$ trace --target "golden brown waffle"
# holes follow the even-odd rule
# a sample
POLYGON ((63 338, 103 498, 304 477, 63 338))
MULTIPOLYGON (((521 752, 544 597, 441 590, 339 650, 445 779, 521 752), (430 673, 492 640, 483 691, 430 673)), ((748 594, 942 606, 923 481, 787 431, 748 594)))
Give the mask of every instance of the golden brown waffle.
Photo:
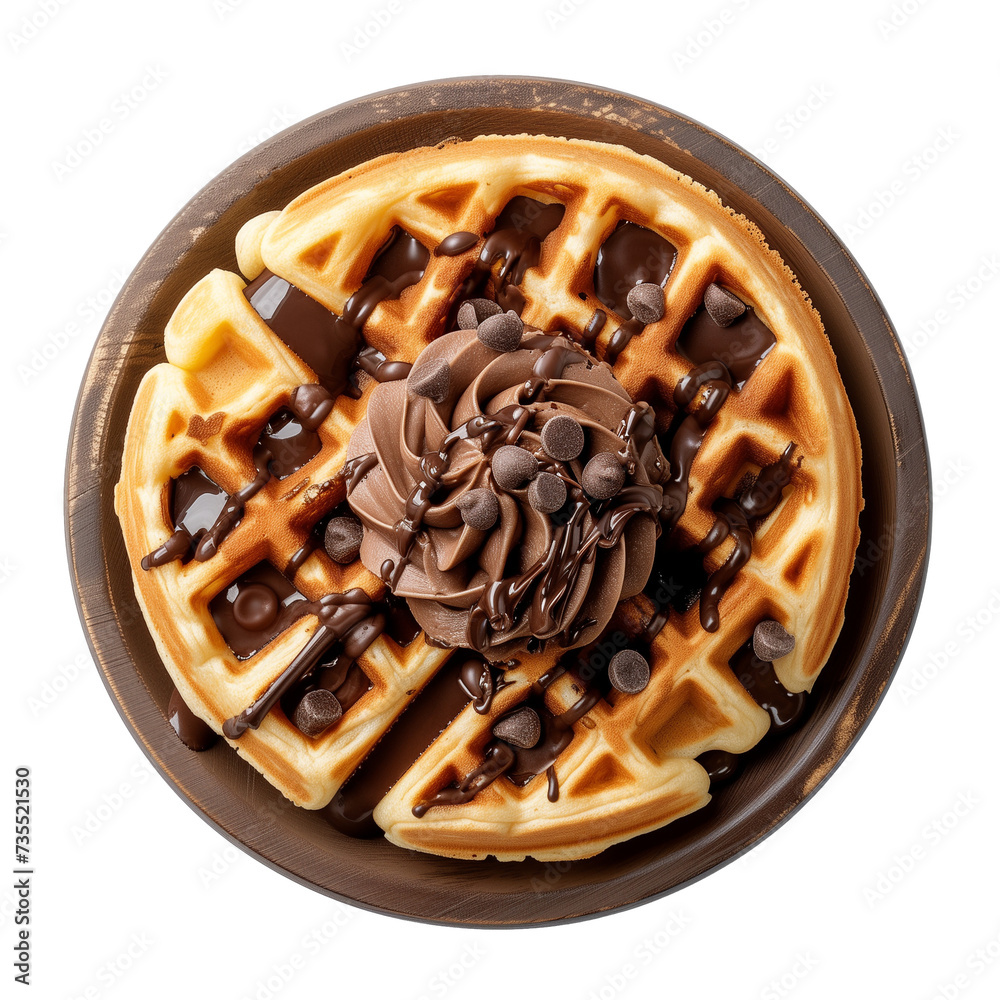
MULTIPOLYGON (((554 764, 560 793, 552 803, 543 774, 521 787, 499 778, 465 804, 435 806, 419 819, 412 808, 481 765, 495 720, 521 702, 559 656, 555 651, 522 657, 484 715, 467 706, 384 797, 374 816, 393 843, 456 858, 581 858, 698 809, 708 801, 709 776, 694 758, 710 749, 744 753, 767 732, 768 718, 727 666, 762 618, 777 619, 797 638, 795 650, 773 664, 780 682, 793 693, 810 690, 839 633, 858 533, 860 448, 852 414, 819 318, 790 273, 754 226, 693 180, 622 147, 534 136, 494 136, 379 157, 305 192, 282 212, 250 221, 238 241, 239 260, 248 280, 266 267, 340 315, 393 227, 401 227, 431 251, 453 232, 484 234, 515 195, 564 204, 565 213, 521 283, 525 322, 544 330, 583 331, 598 307, 592 279, 597 251, 622 219, 653 229, 678 249, 665 291, 666 316, 630 340, 613 369, 631 395, 670 410, 674 385, 693 365, 674 348, 678 335, 713 280, 736 292, 776 336, 777 343, 740 392, 732 392, 713 421, 692 467, 687 508, 671 538, 678 549, 699 542, 716 520, 711 505, 796 443, 800 466, 776 510, 756 530, 752 557, 720 601, 721 627, 711 634, 700 625, 697 607, 672 615, 651 646, 652 680, 643 693, 602 698, 573 726, 573 739, 554 764)), ((363 416, 369 392, 356 401, 342 395, 319 430, 323 450, 296 474, 265 486, 212 558, 142 570, 138 562, 172 532, 164 486, 195 464, 230 494, 255 478, 251 451, 262 425, 315 375, 275 336, 243 297, 240 277, 214 270, 181 301, 165 332, 166 363, 153 368, 140 387, 131 418, 116 497, 140 602, 168 670, 186 703, 215 730, 251 703, 291 661, 317 626, 307 615, 247 660, 238 660, 217 631, 207 604, 262 559, 282 568, 318 520, 345 497, 341 470, 352 431, 363 416)), ((325 805, 424 684, 453 654, 416 639, 403 649, 384 634, 358 660, 373 687, 322 737, 305 737, 277 710, 231 744, 287 796, 310 809, 325 805)), ((474 250, 457 257, 431 255, 421 282, 377 306, 364 325, 364 340, 389 358, 410 361, 442 331, 454 295, 476 258, 474 250)), ((293 580, 310 600, 359 587, 378 600, 385 587, 357 562, 342 568, 320 550, 307 559, 293 580)), ((556 715, 577 702, 586 684, 571 670, 545 688, 544 706, 556 715)), ((643 623, 663 607, 642 596, 628 611, 643 623)), ((601 358, 622 318, 611 314, 596 346, 601 358)), ((729 554, 728 542, 708 555, 707 569, 717 568, 729 554)))

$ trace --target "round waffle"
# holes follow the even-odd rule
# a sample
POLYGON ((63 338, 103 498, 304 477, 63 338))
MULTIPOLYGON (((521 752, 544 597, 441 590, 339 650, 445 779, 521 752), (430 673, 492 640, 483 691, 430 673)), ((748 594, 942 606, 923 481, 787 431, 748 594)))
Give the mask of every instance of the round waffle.
MULTIPOLYGON (((792 276, 755 227, 694 181, 621 147, 535 136, 492 136, 380 157, 307 191, 284 210, 248 222, 236 246, 246 279, 275 274, 338 316, 347 316, 392 233, 425 247, 417 279, 388 290, 362 318, 363 341, 387 360, 409 362, 453 324, 457 295, 469 279, 483 241, 514 198, 565 209, 538 244, 537 260, 516 277, 524 322, 590 342, 598 312, 607 315, 594 347, 632 397, 655 404, 665 455, 685 413, 713 406, 700 445, 678 487, 685 502, 665 541, 665 552, 688 553, 714 530, 720 499, 746 496, 746 484, 792 449, 791 482, 752 530, 752 554, 720 598, 715 631, 706 629, 704 601, 686 607, 668 575, 622 607, 615 623, 630 642, 649 632, 650 682, 641 693, 590 695, 588 668, 614 650, 591 649, 548 684, 563 651, 553 648, 518 658, 485 712, 468 703, 394 784, 374 812, 388 839, 406 847, 462 858, 578 858, 684 815, 708 802, 709 774, 695 758, 709 751, 746 752, 760 740, 772 722, 731 668, 762 620, 777 620, 797 639, 793 651, 774 661, 774 674, 788 693, 809 691, 839 632, 858 535, 860 448, 851 411, 818 317, 792 276), (773 343, 718 405, 703 385, 681 400, 674 390, 696 364, 685 334, 712 284, 734 293, 773 336, 773 343), (496 722, 533 697, 555 718, 572 712, 571 737, 553 763, 558 792, 541 776, 522 784, 498 778, 467 802, 422 806, 484 765, 496 722), (656 232, 677 251, 663 280, 665 316, 636 330, 616 288, 600 287, 599 254, 623 223, 656 232), (432 253, 455 233, 470 233, 474 242, 456 255, 432 253)), ((324 627, 320 601, 357 590, 378 603, 386 587, 357 561, 342 566, 309 545, 316 526, 345 500, 350 476, 343 474, 350 437, 367 412, 371 380, 359 378, 360 399, 341 392, 316 427, 317 451, 285 476, 271 476, 248 496, 231 527, 202 552, 145 569, 141 562, 176 534, 172 510, 180 478, 197 468, 225 503, 261 477, 254 451, 276 415, 295 406, 297 388, 325 380, 272 331, 236 274, 214 270, 179 303, 164 333, 167 360, 146 375, 133 407, 116 498, 140 603, 168 670, 187 706, 217 732, 262 697, 324 627), (221 625, 227 593, 264 572, 282 576, 301 612, 261 643, 243 645, 221 625)), ((312 809, 326 805, 421 690, 457 653, 389 630, 350 657, 368 682, 334 725, 313 737, 299 730, 279 705, 262 716, 257 727, 226 735, 241 754, 294 802, 312 809)), ((729 561, 735 542, 731 537, 705 553, 703 568, 711 575, 729 561)), ((504 291, 501 260, 488 277, 488 293, 504 291)))

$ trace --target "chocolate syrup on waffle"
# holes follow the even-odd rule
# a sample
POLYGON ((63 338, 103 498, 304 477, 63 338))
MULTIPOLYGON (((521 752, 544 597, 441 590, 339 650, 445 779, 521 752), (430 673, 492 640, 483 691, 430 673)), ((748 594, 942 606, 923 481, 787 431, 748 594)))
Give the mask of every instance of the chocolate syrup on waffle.
POLYGON ((209 602, 209 611, 225 642, 239 659, 245 659, 255 654, 275 637, 308 612, 309 602, 279 570, 269 563, 263 561, 244 573, 209 602))
POLYGON ((666 515, 668 532, 674 527, 686 508, 691 467, 711 423, 728 397, 732 384, 730 373, 723 363, 713 361, 696 367, 680 379, 674 391, 674 402, 678 410, 670 436, 670 475, 664 486, 664 494, 673 501, 670 510, 666 515), (692 412, 685 412, 699 397, 701 402, 692 412))
POLYGON ((412 814, 420 819, 433 806, 461 804, 469 801, 484 788, 504 774, 516 785, 523 786, 539 774, 546 773, 548 778, 548 795, 550 802, 558 799, 558 786, 554 766, 556 759, 573 740, 573 725, 585 716, 601 699, 600 691, 595 687, 587 691, 565 712, 555 715, 546 708, 543 699, 543 690, 563 672, 553 671, 534 683, 529 699, 517 707, 530 706, 537 714, 541 724, 541 735, 535 746, 530 748, 517 747, 497 738, 488 744, 484 752, 484 761, 461 780, 445 787, 413 807, 412 814))
POLYGON ((360 289, 349 298, 340 317, 287 281, 266 270, 243 290, 250 304, 276 335, 315 372, 320 383, 335 397, 347 389, 351 373, 357 365, 380 382, 405 378, 411 367, 405 362, 388 362, 383 354, 371 348, 363 348, 362 330, 369 316, 382 301, 399 297, 404 290, 422 279, 430 254, 414 236, 395 226, 387 242, 375 257, 360 289))
POLYGON ((320 451, 322 444, 317 430, 332 410, 334 400, 321 385, 302 385, 292 393, 289 406, 278 411, 265 425, 253 453, 256 475, 253 481, 231 496, 227 495, 195 466, 174 481, 170 509, 174 532, 165 544, 142 559, 141 566, 147 570, 178 558, 184 558, 193 545, 193 557, 201 562, 214 555, 222 541, 242 519, 246 504, 273 478, 282 480, 305 465, 320 451))
POLYGON ((290 686, 281 699, 282 708, 289 719, 294 717, 295 706, 312 690, 322 689, 334 693, 344 713, 354 705, 372 686, 370 680, 356 661, 374 640, 383 633, 386 623, 385 613, 376 606, 372 606, 376 613, 365 619, 350 631, 342 642, 333 646, 331 655, 323 655, 312 670, 290 686))
POLYGON ((521 313, 525 303, 524 296, 517 287, 522 281, 528 269, 536 266, 540 262, 542 241, 559 226, 565 212, 565 206, 558 203, 547 204, 520 194, 510 200, 496 219, 491 233, 487 236, 472 272, 462 285, 453 301, 447 328, 454 329, 458 306, 467 299, 481 295, 492 277, 495 285, 495 299, 502 309, 521 313), (493 269, 498 264, 499 268, 494 277, 493 269))
POLYGON ((723 363, 730 372, 735 387, 740 390, 755 370, 776 344, 775 337, 750 308, 726 327, 719 326, 704 307, 700 307, 683 327, 676 343, 677 350, 696 366, 715 361, 723 363))
MULTIPOLYGON (((769 730, 764 739, 768 741, 785 734, 797 727, 805 716, 808 706, 808 695, 804 692, 793 693, 787 690, 778 679, 772 663, 755 656, 752 636, 729 660, 729 665, 736 677, 759 706, 767 712, 770 718, 769 730)), ((747 754, 740 755, 720 750, 711 750, 695 758, 707 770, 712 785, 724 784, 742 771, 747 754)), ((750 753, 763 746, 763 740, 750 753)))
POLYGON ((644 329, 644 324, 633 317, 627 303, 627 295, 632 288, 641 283, 665 285, 675 263, 677 252, 675 247, 660 235, 645 227, 622 220, 599 248, 594 273, 594 287, 597 298, 604 304, 626 320, 612 336, 604 359, 612 366, 633 337, 644 329))
POLYGON ((320 452, 322 445, 317 429, 332 409, 333 401, 325 389, 317 385, 299 387, 295 393, 295 408, 298 412, 287 409, 280 410, 268 420, 260 436, 255 454, 267 452, 267 470, 275 479, 282 480, 304 466, 320 452))
POLYGON ((738 499, 722 498, 713 505, 717 518, 711 529, 696 547, 699 554, 704 556, 731 537, 734 543, 733 549, 723 564, 710 575, 701 593, 700 622, 707 632, 716 632, 719 626, 719 601, 737 574, 750 559, 754 529, 759 521, 772 513, 781 500, 783 488, 791 482, 795 444, 791 442, 777 461, 763 468, 746 491, 738 499))
POLYGON ((596 342, 606 323, 607 319, 607 314, 602 310, 596 309, 581 335, 581 345, 588 351, 593 352, 596 342))
POLYGON ((316 431, 332 410, 334 400, 321 385, 298 386, 291 396, 290 410, 279 411, 265 426, 252 455, 257 473, 254 480, 226 499, 223 508, 209 528, 202 532, 194 551, 194 558, 199 561, 207 560, 214 555, 222 541, 242 519, 246 505, 273 477, 281 480, 302 466, 318 453, 320 443, 316 431))
POLYGON ((244 289, 244 295, 261 318, 279 338, 315 372, 319 381, 334 397, 345 391, 361 342, 358 332, 317 301, 287 281, 265 269, 261 274, 244 289))
POLYGON ((141 559, 141 567, 145 570, 161 566, 176 559, 189 560, 205 532, 210 530, 224 509, 229 498, 225 491, 208 477, 197 465, 172 480, 170 486, 169 510, 173 531, 167 542, 141 559))
POLYGON ((465 231, 459 231, 448 236, 434 249, 435 256, 444 256, 449 257, 461 255, 471 249, 478 243, 480 238, 477 234, 465 231))
POLYGON ((730 668, 751 696, 770 716, 770 733, 777 735, 788 731, 794 727, 803 716, 807 702, 807 694, 803 692, 794 693, 787 690, 778 679, 771 662, 759 659, 754 652, 752 638, 737 651, 729 662, 730 668))
MULTIPOLYGON (((270 710, 304 678, 312 672, 335 643, 342 642, 358 655, 382 633, 371 600, 362 590, 355 588, 343 594, 329 594, 315 601, 301 601, 295 610, 297 618, 306 614, 315 615, 319 620, 319 626, 304 646, 282 673, 244 711, 224 722, 223 731, 229 739, 237 739, 248 729, 256 729, 270 710)), ((249 631, 246 622, 239 627, 249 631)), ((252 623, 259 620, 254 617, 252 623)))
POLYGON ((473 698, 480 699, 484 693, 478 682, 485 673, 490 673, 490 687, 495 677, 482 660, 458 650, 420 692, 323 810, 322 814, 337 830, 354 837, 375 837, 383 833, 371 817, 377 804, 427 747, 434 741, 473 698))

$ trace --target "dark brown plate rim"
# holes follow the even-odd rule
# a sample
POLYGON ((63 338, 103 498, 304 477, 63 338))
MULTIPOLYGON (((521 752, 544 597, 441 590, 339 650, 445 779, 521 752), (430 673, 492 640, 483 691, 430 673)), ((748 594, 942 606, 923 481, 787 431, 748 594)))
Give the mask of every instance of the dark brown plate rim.
POLYGON ((854 745, 880 703, 908 641, 926 577, 931 499, 928 459, 920 409, 903 350, 885 310, 853 256, 802 198, 745 150, 696 121, 641 98, 573 81, 517 77, 473 77, 439 80, 383 91, 319 113, 257 146, 211 181, 179 212, 139 261, 112 307, 95 344, 75 407, 66 470, 66 539, 76 601, 87 639, 117 710, 144 754, 184 800, 231 842, 278 872, 336 899, 384 914, 454 926, 534 926, 583 919, 662 897, 731 862, 779 826, 824 783, 854 745), (863 647, 855 656, 857 682, 829 694, 841 724, 815 736, 803 733, 801 753, 781 777, 782 804, 772 795, 728 819, 729 844, 719 845, 720 831, 708 831, 703 853, 688 846, 682 859, 668 851, 636 870, 625 869, 571 886, 497 893, 477 889, 478 880, 465 878, 455 905, 456 875, 444 860, 439 874, 410 885, 403 869, 394 892, 383 880, 332 885, 330 875, 301 842, 279 826, 248 832, 240 799, 206 787, 203 776, 168 727, 124 641, 122 628, 132 628, 136 615, 123 622, 111 592, 111 574, 123 572, 105 559, 101 524, 112 498, 107 467, 108 359, 126 351, 120 317, 150 299, 182 247, 193 247, 200 228, 243 197, 275 168, 292 162, 320 143, 332 143, 374 124, 406 119, 443 104, 473 121, 480 111, 523 113, 534 109, 579 118, 612 113, 618 141, 628 143, 628 130, 686 153, 742 191, 798 241, 840 295, 861 338, 883 398, 895 455, 894 492, 886 518, 896 528, 880 555, 885 598, 867 624, 863 647))

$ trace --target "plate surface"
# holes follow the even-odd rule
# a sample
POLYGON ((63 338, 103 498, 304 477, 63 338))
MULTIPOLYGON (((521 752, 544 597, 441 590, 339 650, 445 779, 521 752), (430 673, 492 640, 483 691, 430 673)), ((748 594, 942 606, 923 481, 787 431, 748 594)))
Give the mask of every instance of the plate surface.
POLYGON ((153 764, 195 809, 237 845, 293 879, 330 896, 388 914, 441 923, 483 926, 524 926, 587 917, 657 897, 697 879, 751 847, 811 796, 850 749, 879 703, 907 642, 926 572, 930 525, 928 457, 919 408, 902 348, 879 301, 848 251, 802 199, 746 152, 697 122, 640 99, 582 84, 527 78, 469 78, 433 82, 373 95, 316 115, 254 148, 201 190, 156 239, 128 279, 99 334, 78 399, 67 461, 67 544, 81 618, 106 685, 132 734, 153 764), (280 208, 307 187, 373 156, 457 137, 523 131, 625 144, 695 178, 758 225, 807 290, 825 323, 857 421, 864 456, 862 533, 842 635, 811 696, 812 712, 799 731, 753 751, 742 776, 716 793, 707 808, 654 833, 633 839, 584 862, 463 862, 404 851, 384 841, 353 840, 334 831, 318 816, 290 805, 223 742, 201 755, 182 746, 165 719, 171 686, 137 605, 112 497, 132 399, 143 373, 163 358, 163 328, 178 301, 196 280, 216 266, 237 270, 233 240, 243 222, 261 212, 280 208))

